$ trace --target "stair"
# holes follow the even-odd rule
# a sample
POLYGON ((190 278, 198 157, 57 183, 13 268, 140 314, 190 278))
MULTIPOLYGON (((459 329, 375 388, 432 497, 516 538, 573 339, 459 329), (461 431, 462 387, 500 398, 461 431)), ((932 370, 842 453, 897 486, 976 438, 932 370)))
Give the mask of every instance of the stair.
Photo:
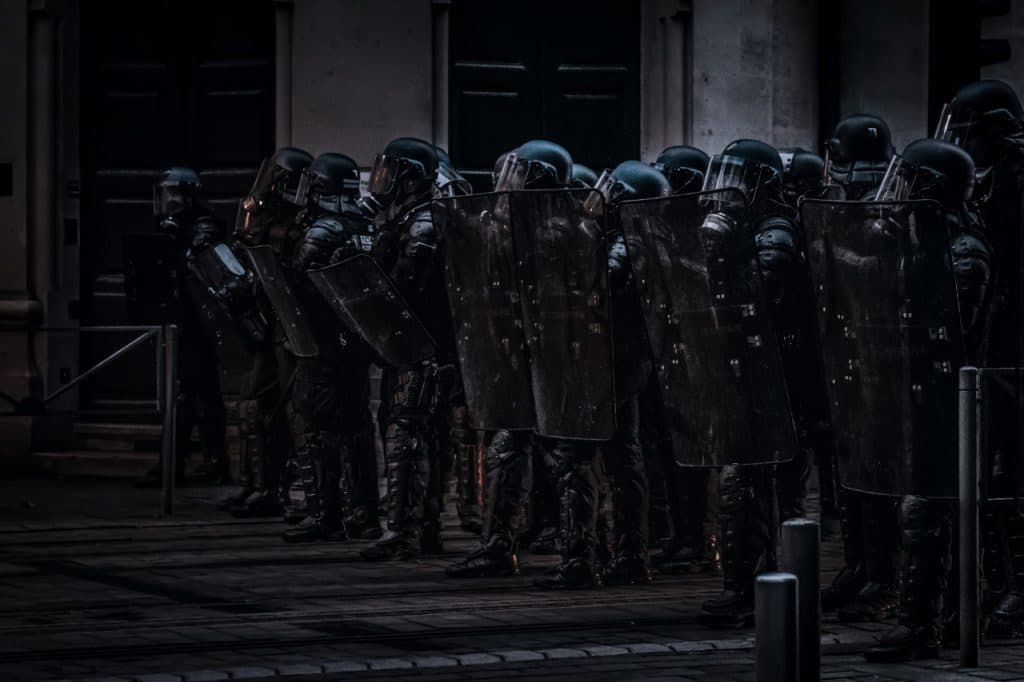
MULTIPOLYGON (((71 449, 56 452, 48 451, 38 451, 31 453, 31 469, 40 473, 66 477, 138 478, 158 461, 161 444, 161 425, 144 423, 122 423, 78 422, 74 427, 76 438, 75 446, 71 449)), ((237 480, 241 447, 238 424, 229 424, 227 429, 228 447, 232 476, 237 480)), ((193 433, 190 450, 195 454, 189 459, 192 465, 198 464, 199 445, 197 435, 193 433)))

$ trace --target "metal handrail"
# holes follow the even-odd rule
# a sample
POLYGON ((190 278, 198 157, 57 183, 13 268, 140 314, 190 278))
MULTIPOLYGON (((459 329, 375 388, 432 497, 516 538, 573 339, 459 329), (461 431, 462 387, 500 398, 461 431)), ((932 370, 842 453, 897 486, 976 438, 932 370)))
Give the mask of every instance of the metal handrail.
POLYGON ((15 405, 15 415, 26 416, 45 413, 45 406, 95 374, 101 371, 144 343, 152 339, 157 340, 156 369, 157 396, 155 401, 158 412, 162 413, 161 442, 161 464, 162 478, 161 511, 164 516, 173 514, 173 501, 175 470, 178 387, 178 345, 179 331, 177 325, 127 325, 123 326, 101 325, 78 327, 35 327, 36 332, 101 333, 118 333, 135 332, 139 334, 103 358, 67 383, 37 402, 30 397, 19 401, 1 394, 15 405))

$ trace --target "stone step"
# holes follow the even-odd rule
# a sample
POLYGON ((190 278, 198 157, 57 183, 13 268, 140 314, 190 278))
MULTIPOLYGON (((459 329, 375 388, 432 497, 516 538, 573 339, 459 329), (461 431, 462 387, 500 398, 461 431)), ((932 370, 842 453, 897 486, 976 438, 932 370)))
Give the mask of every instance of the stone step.
POLYGON ((34 452, 31 457, 32 468, 40 473, 64 477, 140 478, 158 461, 158 454, 154 452, 132 452, 69 450, 58 452, 34 452))

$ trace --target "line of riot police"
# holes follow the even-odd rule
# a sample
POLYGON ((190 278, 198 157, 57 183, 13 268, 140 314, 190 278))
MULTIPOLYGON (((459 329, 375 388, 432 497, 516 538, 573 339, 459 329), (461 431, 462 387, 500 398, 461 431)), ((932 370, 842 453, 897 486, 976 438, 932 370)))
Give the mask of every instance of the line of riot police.
MULTIPOLYGON (((533 582, 548 590, 648 584, 654 572, 723 572, 723 592, 704 603, 698 618, 712 628, 752 625, 755 575, 774 568, 777 529, 782 520, 802 516, 811 464, 817 468, 822 517, 838 519, 845 565, 822 595, 822 607, 844 621, 898 621, 866 655, 879 661, 934 656, 955 636, 952 502, 956 494, 956 375, 960 365, 1019 367, 1024 108, 1005 83, 982 81, 962 89, 945 109, 934 137, 918 140, 896 155, 884 120, 864 113, 842 119, 826 143, 826 156, 739 139, 711 158, 693 147, 669 147, 651 164, 628 160, 598 176, 555 142, 533 139, 497 158, 491 192, 475 193, 441 149, 415 138, 395 138, 375 160, 363 198, 358 165, 346 155, 284 148, 265 161, 239 211, 232 239, 210 229, 194 172, 172 168, 156 187, 156 207, 173 256, 185 337, 201 339, 182 357, 184 401, 202 402, 214 350, 236 348, 251 363, 239 404, 248 476, 242 492, 224 505, 238 516, 283 514, 296 523, 283 533, 288 542, 372 540, 360 553, 369 561, 405 560, 442 551, 441 514, 454 470, 462 528, 481 535, 481 545, 445 571, 454 579, 516 575, 520 548, 561 554, 556 566, 533 582), (373 365, 382 369, 376 427, 370 409, 373 365), (378 497, 377 438, 385 451, 386 495, 378 497), (292 503, 287 491, 297 476, 304 499, 292 503)), ((1020 399, 1001 407, 984 518, 984 562, 991 627, 1009 635, 1024 627, 1024 520, 1013 502, 1020 495, 1020 399)), ((145 301, 143 265, 128 258, 129 294, 145 301)))

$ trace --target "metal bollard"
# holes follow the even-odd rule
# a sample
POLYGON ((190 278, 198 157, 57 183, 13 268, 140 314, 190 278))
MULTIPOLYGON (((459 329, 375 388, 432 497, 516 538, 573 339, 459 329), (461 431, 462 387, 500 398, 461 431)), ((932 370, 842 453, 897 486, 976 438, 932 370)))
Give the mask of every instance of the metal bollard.
POLYGON ((817 682, 820 678, 820 531, 819 524, 808 519, 800 518, 787 521, 782 525, 782 553, 781 570, 797 576, 798 641, 800 682, 817 682))
POLYGON ((960 665, 964 667, 977 667, 979 663, 980 637, 979 628, 979 487, 978 464, 980 453, 978 422, 978 397, 980 372, 977 368, 968 366, 960 368, 959 381, 959 533, 959 570, 960 592, 959 612, 960 636, 960 665))
POLYGON ((792 682, 799 679, 799 647, 797 633, 799 623, 797 609, 797 577, 790 573, 764 573, 757 578, 755 592, 756 652, 756 682, 792 682))
POLYGON ((162 485, 162 502, 161 511, 163 516, 173 515, 173 500, 175 480, 176 436, 178 391, 177 364, 178 328, 174 325, 165 325, 162 330, 164 379, 163 387, 164 391, 163 401, 161 459, 162 485))

